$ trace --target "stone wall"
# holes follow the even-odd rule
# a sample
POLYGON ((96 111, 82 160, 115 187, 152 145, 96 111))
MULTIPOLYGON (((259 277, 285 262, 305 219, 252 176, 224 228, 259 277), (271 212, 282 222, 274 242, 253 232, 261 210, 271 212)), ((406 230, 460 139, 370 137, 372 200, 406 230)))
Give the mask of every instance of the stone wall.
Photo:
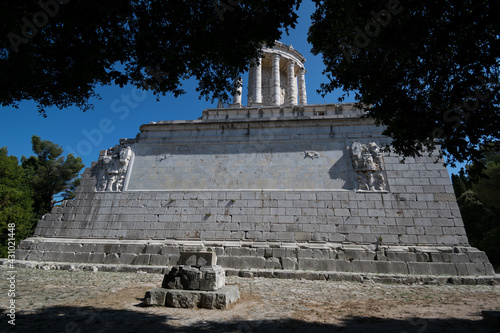
MULTIPOLYGON (((145 240, 150 239, 240 240, 293 242, 300 241, 317 241, 390 244, 395 245, 427 245, 466 246, 468 242, 456 202, 451 193, 365 193, 346 191, 337 192, 315 191, 245 191, 207 192, 166 192, 80 193, 76 200, 67 202, 65 206, 56 208, 38 223, 34 236, 49 237, 131 239, 145 240)), ((431 188, 445 188, 440 185, 393 185, 405 188, 414 188, 421 191, 431 188)))

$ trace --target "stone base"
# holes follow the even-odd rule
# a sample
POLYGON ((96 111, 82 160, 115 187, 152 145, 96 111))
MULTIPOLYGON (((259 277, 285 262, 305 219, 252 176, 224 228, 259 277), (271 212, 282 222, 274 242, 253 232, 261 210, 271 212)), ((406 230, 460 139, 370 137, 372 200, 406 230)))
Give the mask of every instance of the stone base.
POLYGON ((186 247, 197 247, 212 250, 217 254, 217 263, 225 269, 247 270, 251 269, 264 270, 268 269, 275 270, 318 271, 358 273, 462 276, 494 276, 495 272, 484 252, 472 247, 462 246, 399 246, 368 244, 360 245, 346 243, 314 242, 288 242, 198 241, 174 240, 156 241, 92 239, 30 238, 21 242, 16 252, 16 260, 75 263, 80 264, 87 264, 154 266, 164 267, 177 265, 181 252, 186 247))
POLYGON ((145 304, 149 306, 154 305, 181 308, 194 308, 217 309, 227 309, 232 304, 239 300, 240 296, 238 286, 226 286, 216 291, 181 290, 174 290, 161 288, 157 288, 147 291, 145 297, 145 304))
POLYGON ((222 288, 225 284, 225 273, 222 267, 219 265, 201 267, 183 266, 181 265, 172 267, 168 274, 166 274, 162 283, 162 288, 169 289, 193 290, 210 291, 214 291, 222 288))
MULTIPOLYGON (((248 278, 257 277, 268 278, 291 279, 320 280, 371 283, 404 284, 430 284, 483 285, 500 285, 500 274, 475 276, 471 275, 465 276, 439 275, 420 275, 398 274, 368 273, 346 272, 312 271, 283 270, 265 269, 253 269, 249 270, 237 269, 226 269, 226 276, 238 276, 248 278)), ((75 270, 111 272, 122 272, 126 273, 135 272, 157 274, 165 274, 169 272, 170 267, 160 266, 125 265, 99 264, 77 264, 65 262, 47 262, 16 260, 15 267, 49 270, 75 270)), ((0 259, 0 267, 10 265, 9 259, 0 259)))

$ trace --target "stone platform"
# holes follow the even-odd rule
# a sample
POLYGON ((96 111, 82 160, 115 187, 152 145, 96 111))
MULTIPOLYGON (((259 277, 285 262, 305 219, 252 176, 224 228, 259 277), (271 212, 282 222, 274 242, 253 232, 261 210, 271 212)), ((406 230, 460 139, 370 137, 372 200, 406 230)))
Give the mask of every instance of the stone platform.
POLYGON ((181 308, 194 308, 217 309, 227 309, 230 305, 235 303, 240 297, 238 286, 225 286, 220 289, 213 291, 187 290, 176 290, 161 288, 152 289, 146 293, 145 300, 145 304, 149 306, 154 305, 181 308))
POLYGON ((220 265, 216 265, 217 259, 215 252, 211 251, 181 251, 177 266, 172 267, 164 277, 162 287, 147 291, 145 297, 145 305, 157 305, 181 308, 192 308, 197 307, 209 309, 227 309, 229 305, 235 303, 239 298, 239 290, 237 286, 225 286, 225 272, 220 265))
POLYGON ((217 254, 218 262, 224 269, 243 270, 255 269, 259 270, 272 269, 276 271, 285 270, 388 274, 417 275, 472 276, 494 276, 495 273, 485 254, 475 248, 464 246, 402 246, 378 244, 355 244, 320 242, 262 242, 240 241, 159 241, 134 241, 128 240, 32 238, 21 243, 17 251, 19 260, 55 262, 63 262, 67 264, 108 265, 119 271, 121 266, 130 271, 130 266, 159 267, 155 272, 161 273, 161 267, 177 265, 184 247, 212 250, 217 254))

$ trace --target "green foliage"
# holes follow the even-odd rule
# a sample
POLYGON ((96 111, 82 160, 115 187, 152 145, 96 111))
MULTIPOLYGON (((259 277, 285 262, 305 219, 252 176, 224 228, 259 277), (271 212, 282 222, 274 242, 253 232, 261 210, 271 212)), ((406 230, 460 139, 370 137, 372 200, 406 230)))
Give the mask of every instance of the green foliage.
POLYGON ((494 207, 497 212, 500 212, 500 152, 496 152, 488 157, 489 161, 485 162, 486 166, 484 173, 487 177, 478 180, 478 182, 472 185, 472 188, 477 195, 480 200, 485 204, 489 206, 494 207))
POLYGON ((492 228, 495 217, 495 213, 480 201, 476 193, 470 190, 462 194, 457 200, 461 213, 470 243, 474 246, 478 246, 485 233, 492 228))
POLYGON ((45 107, 55 106, 59 108, 76 106, 84 110, 91 108, 88 100, 96 95, 94 87, 113 83, 122 86, 126 84, 153 91, 157 97, 171 92, 176 96, 185 92, 181 88, 181 80, 191 77, 197 78, 200 97, 227 100, 234 87, 233 81, 259 53, 263 43, 271 44, 280 39, 282 32, 296 25, 297 16, 294 12, 302 0, 246 0, 216 1, 183 0, 119 1, 73 0, 56 8, 42 27, 36 27, 33 23, 34 14, 43 12, 38 1, 1 1, 0 6, 0 67, 0 105, 16 105, 23 100, 33 100, 38 104, 40 112, 45 115, 45 107), (33 33, 23 34, 23 26, 33 33))
POLYGON ((66 158, 62 156, 63 150, 60 146, 49 141, 42 140, 37 136, 32 136, 32 150, 37 155, 27 158, 23 156, 21 159, 22 166, 26 173, 26 180, 33 192, 34 208, 35 215, 39 218, 50 211, 54 204, 54 195, 64 191, 63 199, 70 199, 74 197, 72 190, 79 182, 77 178, 80 171, 84 166, 80 157, 75 158, 72 154, 68 154, 66 158))
POLYGON ((500 265, 500 208, 499 199, 500 160, 498 151, 487 151, 486 158, 482 161, 486 166, 485 173, 488 178, 482 178, 475 183, 465 177, 463 171, 460 176, 452 175, 453 184, 464 223, 470 244, 486 252, 491 262, 495 265, 500 265), (466 188, 463 193, 459 192, 466 188))
POLYGON ((361 105, 367 106, 368 115, 387 127, 383 133, 393 138, 392 144, 396 151, 406 156, 418 156, 424 149, 434 150, 438 141, 450 163, 469 161, 472 165, 467 172, 473 176, 479 175, 485 166, 482 162, 484 151, 480 148, 491 143, 499 147, 500 131, 500 86, 499 82, 500 70, 499 54, 500 46, 500 2, 493 0, 476 1, 470 0, 418 1, 375 0, 359 2, 347 0, 314 0, 317 6, 308 38, 314 54, 321 54, 326 67, 325 72, 329 81, 320 87, 323 95, 341 87, 346 92, 353 91, 361 105))
POLYGON ((31 234, 35 222, 32 210, 32 203, 31 192, 24 180, 25 173, 15 156, 8 156, 7 148, 0 148, 0 257, 6 257, 7 253, 8 233, 8 226, 14 224, 15 228, 14 232, 16 245, 21 240, 27 237, 31 234))
POLYGON ((467 191, 467 188, 463 179, 458 175, 452 174, 451 178, 455 194, 457 198, 467 191))

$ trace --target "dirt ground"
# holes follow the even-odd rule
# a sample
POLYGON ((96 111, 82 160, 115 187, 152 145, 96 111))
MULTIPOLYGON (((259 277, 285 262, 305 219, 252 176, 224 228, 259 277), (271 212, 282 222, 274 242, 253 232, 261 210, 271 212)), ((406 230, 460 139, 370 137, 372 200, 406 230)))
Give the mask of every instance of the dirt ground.
POLYGON ((388 285, 384 284, 229 277, 227 283, 238 285, 242 298, 228 310, 182 309, 142 306, 143 297, 147 290, 160 286, 163 276, 158 274, 44 270, 17 268, 15 287, 16 299, 15 326, 9 324, 6 308, 10 301, 7 268, 2 268, 0 304, 2 315, 1 332, 124 332, 358 332, 395 332, 399 333, 448 332, 500 332, 483 320, 481 314, 483 310, 500 311, 500 286, 412 285, 388 285))

